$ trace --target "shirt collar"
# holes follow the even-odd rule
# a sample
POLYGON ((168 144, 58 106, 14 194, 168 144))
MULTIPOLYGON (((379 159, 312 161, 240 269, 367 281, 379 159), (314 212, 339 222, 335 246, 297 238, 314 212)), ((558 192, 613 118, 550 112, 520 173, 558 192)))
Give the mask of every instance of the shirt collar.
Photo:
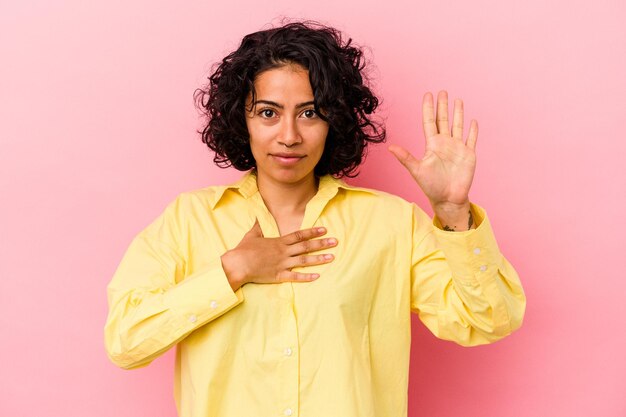
MULTIPOLYGON (((247 199, 254 195, 258 190, 255 170, 251 170, 236 182, 230 185, 218 187, 210 202, 211 208, 214 209, 223 198, 226 190, 235 190, 242 196, 247 199)), ((319 180, 318 192, 314 198, 319 199, 329 200, 337 194, 339 189, 364 192, 373 194, 376 191, 365 188, 357 187, 347 184, 342 180, 329 175, 323 175, 319 180)))

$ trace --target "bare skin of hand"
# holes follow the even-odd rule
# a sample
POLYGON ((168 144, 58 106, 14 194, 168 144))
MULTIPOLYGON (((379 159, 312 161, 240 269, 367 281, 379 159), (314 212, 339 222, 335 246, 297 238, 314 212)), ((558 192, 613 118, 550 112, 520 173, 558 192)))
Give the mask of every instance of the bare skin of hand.
POLYGON ((441 90, 438 95, 436 113, 432 95, 429 91, 423 97, 423 127, 426 144, 424 156, 419 161, 408 150, 396 145, 389 146, 389 150, 409 172, 429 200, 435 214, 440 220, 444 230, 453 231, 467 230, 475 227, 470 209, 469 193, 476 166, 476 145, 478 133, 478 125, 475 120, 471 120, 467 141, 463 139, 464 116, 463 101, 457 98, 454 103, 453 120, 451 129, 448 122, 448 92, 441 90))
POLYGON ((334 258, 332 254, 326 254, 308 255, 310 253, 337 246, 337 240, 333 238, 315 239, 326 234, 326 228, 314 228, 301 230, 276 238, 265 238, 257 220, 254 225, 244 236, 238 245, 221 256, 222 265, 233 291, 250 282, 267 284, 284 282, 288 281, 307 282, 313 281, 318 278, 319 274, 313 273, 293 272, 292 268, 318 265, 332 262, 334 258))
POLYGON ((388 150, 403 164, 426 195, 435 210, 452 211, 461 207, 466 214, 469 205, 469 193, 476 165, 476 155, 475 151, 478 133, 478 125, 475 120, 471 120, 467 141, 463 137, 463 101, 459 99, 454 101, 453 121, 451 129, 448 122, 448 97, 446 91, 440 91, 437 98, 436 117, 432 94, 428 91, 423 97, 423 127, 426 143, 424 156, 419 160, 404 148, 393 144, 388 150))

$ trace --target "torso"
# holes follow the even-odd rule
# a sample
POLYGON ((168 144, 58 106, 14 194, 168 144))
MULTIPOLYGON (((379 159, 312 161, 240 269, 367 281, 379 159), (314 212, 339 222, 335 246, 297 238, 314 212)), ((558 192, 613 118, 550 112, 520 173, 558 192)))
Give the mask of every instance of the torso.
POLYGON ((291 233, 301 229, 302 221, 304 217, 304 212, 300 213, 294 214, 273 214, 275 220, 279 230, 281 237, 291 233))

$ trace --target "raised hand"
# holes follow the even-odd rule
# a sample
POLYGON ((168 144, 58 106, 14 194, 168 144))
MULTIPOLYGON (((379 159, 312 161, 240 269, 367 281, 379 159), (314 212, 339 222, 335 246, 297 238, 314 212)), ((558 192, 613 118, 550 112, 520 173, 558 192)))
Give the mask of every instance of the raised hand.
POLYGON ((469 192, 475 171, 476 161, 475 149, 478 135, 478 125, 475 119, 471 121, 467 140, 463 141, 463 102, 459 99, 455 100, 452 127, 451 131, 448 122, 448 99, 446 90, 438 93, 436 117, 432 94, 428 91, 423 97, 423 128, 426 141, 425 153, 421 160, 416 159, 412 154, 405 149, 396 145, 390 145, 389 150, 406 168, 423 191, 429 200, 435 211, 442 210, 448 212, 463 210, 466 214, 469 209, 469 192))
POLYGON ((221 258, 223 268, 234 291, 246 283, 252 282, 259 283, 278 283, 288 281, 308 282, 318 278, 320 274, 297 272, 291 271, 292 268, 318 265, 331 262, 334 258, 332 254, 307 255, 310 253, 336 246, 337 240, 333 238, 314 239, 325 234, 326 230, 322 228, 303 229, 277 238, 264 238, 259 224, 257 220, 254 225, 244 236, 237 246, 224 254, 221 258))

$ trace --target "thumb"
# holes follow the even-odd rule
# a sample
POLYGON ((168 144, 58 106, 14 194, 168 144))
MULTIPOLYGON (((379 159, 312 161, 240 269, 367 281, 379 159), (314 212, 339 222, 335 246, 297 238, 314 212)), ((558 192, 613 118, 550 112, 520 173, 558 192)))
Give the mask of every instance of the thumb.
POLYGON ((246 235, 261 237, 263 237, 263 233, 259 223, 257 218, 256 220, 255 218, 255 222, 252 228, 248 231, 246 235))
POLYGON ((419 170, 420 162, 409 152, 405 149, 399 146, 395 145, 391 145, 387 148, 405 168, 411 173, 418 172, 419 170))

